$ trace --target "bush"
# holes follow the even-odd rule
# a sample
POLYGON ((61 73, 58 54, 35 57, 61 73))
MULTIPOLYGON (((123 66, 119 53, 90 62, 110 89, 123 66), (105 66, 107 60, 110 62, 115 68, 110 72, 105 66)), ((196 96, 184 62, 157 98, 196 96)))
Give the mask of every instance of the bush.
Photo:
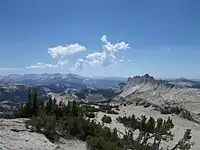
POLYGON ((95 113, 91 112, 87 113, 86 112, 86 117, 91 118, 95 118, 95 113))
POLYGON ((119 113, 113 110, 108 110, 107 113, 110 114, 114 114, 118 115, 119 113))
POLYGON ((143 107, 146 108, 151 106, 151 104, 147 102, 146 102, 143 107))
POLYGON ((104 115, 102 118, 102 122, 107 123, 111 123, 112 121, 111 117, 109 116, 104 115))
POLYGON ((98 108, 96 108, 92 106, 86 105, 83 106, 83 107, 86 113, 87 112, 99 112, 101 110, 98 108))
POLYGON ((108 105, 100 105, 100 111, 107 113, 105 112, 112 110, 112 106, 108 105))
POLYGON ((44 133, 46 137, 52 141, 57 141, 59 138, 57 134, 56 133, 56 119, 55 115, 51 116, 48 116, 45 122, 44 129, 44 133))
POLYGON ((115 109, 118 111, 120 111, 120 109, 118 108, 115 109))
POLYGON ((124 150, 124 146, 121 139, 120 140, 117 134, 117 130, 115 128, 113 132, 107 127, 105 127, 101 129, 102 131, 98 134, 95 136, 88 136, 86 141, 88 149, 91 150, 97 149, 100 150, 100 149, 103 150, 124 150))

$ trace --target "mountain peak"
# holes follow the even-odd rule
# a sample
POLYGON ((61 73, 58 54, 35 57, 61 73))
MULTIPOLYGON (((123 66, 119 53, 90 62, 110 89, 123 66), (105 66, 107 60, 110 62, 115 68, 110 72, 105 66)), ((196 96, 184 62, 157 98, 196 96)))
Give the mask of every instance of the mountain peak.
POLYGON ((136 76, 132 78, 128 78, 128 82, 133 82, 135 84, 147 83, 151 82, 149 83, 152 83, 156 81, 153 77, 148 74, 146 74, 142 76, 136 76))

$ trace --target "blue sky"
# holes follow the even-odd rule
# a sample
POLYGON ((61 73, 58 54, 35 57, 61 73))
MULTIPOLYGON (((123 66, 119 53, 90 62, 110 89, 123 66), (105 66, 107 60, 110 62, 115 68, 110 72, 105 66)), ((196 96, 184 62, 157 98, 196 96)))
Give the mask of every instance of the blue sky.
POLYGON ((99 1, 89 0, 19 0, 15 1, 11 0, 0 0, 0 75, 12 73, 22 74, 23 73, 50 73, 54 72, 69 73, 69 72, 86 76, 133 76, 148 73, 156 77, 165 78, 179 77, 196 78, 200 78, 200 58, 200 1, 196 0, 104 0, 99 1))

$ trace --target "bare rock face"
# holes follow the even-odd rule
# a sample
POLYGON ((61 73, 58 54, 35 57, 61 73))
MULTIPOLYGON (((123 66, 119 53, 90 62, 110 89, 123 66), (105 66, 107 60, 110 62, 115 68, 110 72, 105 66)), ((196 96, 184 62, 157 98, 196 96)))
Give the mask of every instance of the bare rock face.
POLYGON ((150 104, 157 107, 156 109, 160 111, 164 114, 174 113, 179 114, 181 113, 181 116, 186 118, 190 120, 194 120, 192 118, 198 122, 200 122, 199 116, 200 112, 200 90, 196 89, 169 84, 167 81, 161 80, 156 80, 152 77, 147 74, 143 75, 145 76, 137 76, 128 79, 127 83, 123 86, 121 94, 115 99, 123 99, 123 103, 136 103, 138 99, 140 99, 144 100, 138 104, 143 103, 148 106, 150 102, 150 104), (186 110, 184 111, 182 113, 182 110, 186 110), (143 101, 146 101, 145 104, 143 101), (191 114, 190 116, 188 115, 191 114))

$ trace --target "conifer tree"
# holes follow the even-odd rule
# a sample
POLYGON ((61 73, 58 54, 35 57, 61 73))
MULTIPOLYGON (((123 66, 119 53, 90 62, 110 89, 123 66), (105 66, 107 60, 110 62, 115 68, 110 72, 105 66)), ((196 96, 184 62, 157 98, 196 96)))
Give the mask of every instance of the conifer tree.
POLYGON ((33 98, 32 111, 32 115, 37 115, 38 107, 38 95, 37 90, 35 87, 33 94, 33 98))
POLYGON ((49 99, 46 105, 47 113, 48 114, 50 114, 52 112, 53 104, 52 97, 49 97, 49 99))
POLYGON ((78 116, 78 110, 79 112, 78 108, 78 105, 75 100, 74 102, 73 100, 72 105, 72 115, 74 116, 78 116))

